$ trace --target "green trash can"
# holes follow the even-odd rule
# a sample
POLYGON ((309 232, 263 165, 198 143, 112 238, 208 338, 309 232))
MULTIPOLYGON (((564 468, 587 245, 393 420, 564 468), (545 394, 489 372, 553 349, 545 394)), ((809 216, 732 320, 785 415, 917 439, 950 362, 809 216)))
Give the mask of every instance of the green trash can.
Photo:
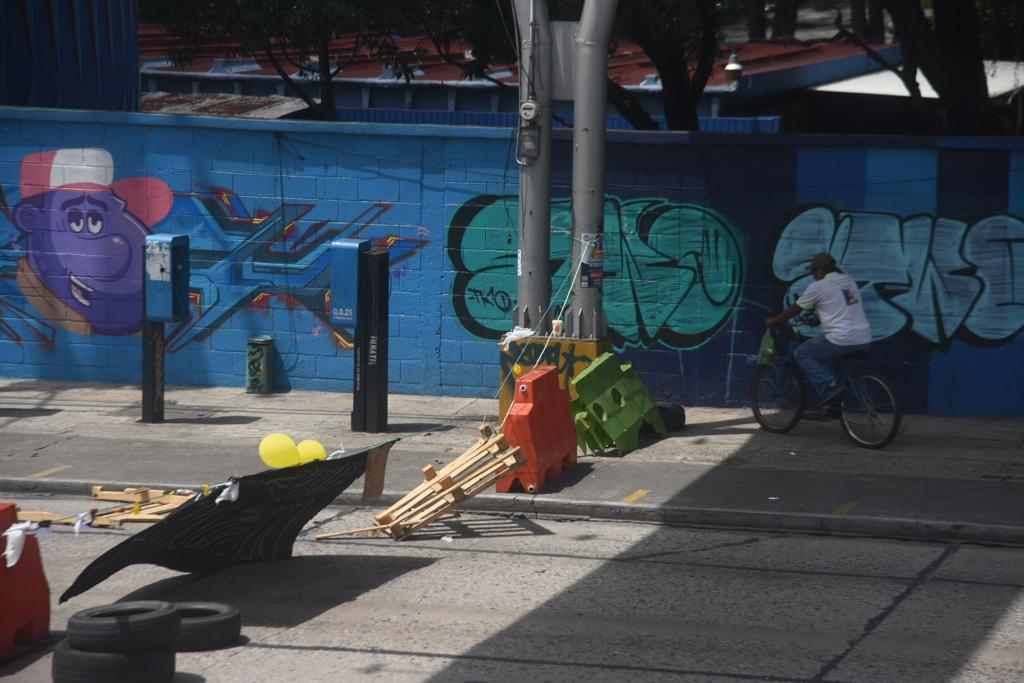
POLYGON ((271 393, 273 382, 271 359, 273 348, 273 338, 269 336, 257 336, 248 339, 246 369, 246 393, 263 394, 271 393))

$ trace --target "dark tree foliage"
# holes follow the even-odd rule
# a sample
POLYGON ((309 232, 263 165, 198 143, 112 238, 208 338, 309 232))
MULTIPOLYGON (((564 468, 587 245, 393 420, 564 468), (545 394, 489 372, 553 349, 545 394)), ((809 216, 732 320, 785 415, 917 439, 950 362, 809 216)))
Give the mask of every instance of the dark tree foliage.
POLYGON ((798 7, 799 3, 798 0, 776 0, 772 24, 772 38, 791 37, 795 35, 797 25, 798 7))
POLYGON ((922 4, 916 0, 882 0, 892 20, 895 32, 904 54, 903 70, 919 68, 935 89, 945 112, 948 132, 954 134, 996 134, 1004 131, 989 100, 980 33, 979 19, 976 4, 967 0, 932 0, 932 18, 926 15, 922 4))
POLYGON ((1024 0, 977 0, 978 23, 986 58, 996 60, 1024 61, 1024 0))
POLYGON ((750 4, 747 17, 747 30, 749 40, 762 40, 766 37, 767 21, 767 17, 765 9, 765 0, 750 0, 750 4))
POLYGON ((313 117, 332 121, 336 115, 331 83, 334 77, 362 51, 378 55, 395 68, 398 75, 408 74, 408 59, 397 50, 388 28, 396 22, 397 10, 388 2, 313 0, 139 0, 140 15, 147 21, 165 24, 181 41, 172 56, 176 61, 189 61, 210 43, 227 46, 229 55, 250 55, 264 58, 272 65, 290 92, 306 102, 313 117), (332 54, 329 41, 339 36, 355 36, 350 55, 332 54), (320 97, 316 100, 303 85, 302 80, 314 81, 320 97))
POLYGON ((637 43, 651 60, 659 74, 662 90, 662 99, 667 127, 672 130, 698 130, 697 104, 711 74, 718 49, 718 19, 714 0, 632 0, 620 3, 618 19, 622 34, 637 43))
MULTIPOLYGON (((518 46, 511 0, 419 0, 415 3, 371 2, 364 0, 139 0, 144 19, 165 24, 182 40, 173 56, 178 61, 194 57, 206 43, 229 45, 231 54, 264 57, 281 77, 289 91, 305 100, 313 117, 334 119, 333 78, 358 55, 374 55, 392 67, 397 77, 410 77, 421 50, 398 50, 395 35, 423 35, 449 63, 460 66, 467 78, 487 78, 490 65, 515 62, 518 46), (331 40, 343 36, 353 38, 350 54, 332 52, 331 40), (309 84, 314 84, 320 98, 312 96, 309 84)), ((885 39, 883 7, 891 19, 895 38, 903 47, 903 65, 895 66, 876 60, 901 76, 912 96, 920 97, 915 78, 919 68, 939 93, 950 133, 1000 133, 1000 125, 988 98, 982 58, 1019 60, 1024 58, 1024 0, 848 0, 852 31, 839 24, 840 34, 852 38, 872 54, 868 43, 885 39)), ((677 130, 698 129, 697 105, 718 57, 721 24, 745 21, 751 40, 763 39, 770 24, 773 39, 793 40, 802 0, 619 0, 612 46, 625 39, 637 43, 650 58, 660 78, 667 128, 677 130)), ((623 85, 609 80, 607 97, 635 128, 656 129, 659 125, 623 85)), ((584 0, 547 0, 552 20, 578 20, 584 0)))

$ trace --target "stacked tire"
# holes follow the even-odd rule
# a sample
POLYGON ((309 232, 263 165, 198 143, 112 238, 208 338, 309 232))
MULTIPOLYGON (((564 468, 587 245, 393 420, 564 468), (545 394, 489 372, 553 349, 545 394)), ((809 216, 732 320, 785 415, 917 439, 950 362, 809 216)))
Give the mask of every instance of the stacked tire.
POLYGON ((68 622, 67 638, 58 645, 54 654, 52 674, 54 683, 132 683, 142 680, 152 683, 170 682, 175 674, 175 652, 217 649, 236 644, 240 636, 241 619, 237 608, 219 603, 193 602, 173 603, 158 601, 132 601, 90 608, 74 614, 68 622))

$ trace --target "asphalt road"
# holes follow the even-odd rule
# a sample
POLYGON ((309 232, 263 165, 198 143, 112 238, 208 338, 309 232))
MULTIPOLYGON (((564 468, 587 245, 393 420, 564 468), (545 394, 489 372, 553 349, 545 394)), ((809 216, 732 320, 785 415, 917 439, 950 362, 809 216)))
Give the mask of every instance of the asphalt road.
MULTIPOLYGON (((711 531, 634 523, 468 514, 399 543, 383 537, 321 542, 300 538, 293 560, 239 566, 200 578, 149 566, 129 568, 63 606, 54 606, 52 628, 59 631, 76 610, 127 598, 215 600, 233 603, 242 609, 244 644, 223 651, 178 655, 178 683, 274 681, 712 681, 945 682, 1024 681, 1024 549, 748 532, 711 531)), ((88 530, 77 538, 68 527, 39 539, 54 599, 91 559, 133 533, 132 527, 119 531, 88 530)), ((0 676, 27 683, 50 681, 50 656, 45 649, 0 667, 0 676)), ((72 513, 90 507, 90 500, 19 494, 20 508, 72 513)), ((319 516, 323 529, 336 530, 366 526, 372 510, 328 509, 319 516)))

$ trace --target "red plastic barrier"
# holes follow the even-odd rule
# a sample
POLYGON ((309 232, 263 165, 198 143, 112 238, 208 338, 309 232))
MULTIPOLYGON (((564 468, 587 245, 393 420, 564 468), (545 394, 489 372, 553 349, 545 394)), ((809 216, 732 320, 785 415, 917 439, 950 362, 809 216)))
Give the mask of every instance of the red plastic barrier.
MULTIPOLYGON (((50 593, 43 569, 37 540, 34 535, 28 533, 19 561, 10 569, 0 554, 0 642, 0 661, 7 659, 12 653, 16 644, 27 644, 46 637, 49 632, 50 610, 50 593)), ((16 506, 8 503, 0 503, 0 534, 17 522, 16 506)), ((0 536, 0 553, 6 549, 6 538, 0 536)))
POLYGON ((546 483, 555 479, 564 471, 577 463, 577 444, 575 428, 570 415, 569 394, 560 387, 557 369, 551 365, 531 370, 516 381, 514 400, 503 429, 504 436, 510 445, 520 447, 528 462, 518 470, 499 480, 496 485, 497 492, 510 492, 517 484, 530 494, 542 491, 546 483))

